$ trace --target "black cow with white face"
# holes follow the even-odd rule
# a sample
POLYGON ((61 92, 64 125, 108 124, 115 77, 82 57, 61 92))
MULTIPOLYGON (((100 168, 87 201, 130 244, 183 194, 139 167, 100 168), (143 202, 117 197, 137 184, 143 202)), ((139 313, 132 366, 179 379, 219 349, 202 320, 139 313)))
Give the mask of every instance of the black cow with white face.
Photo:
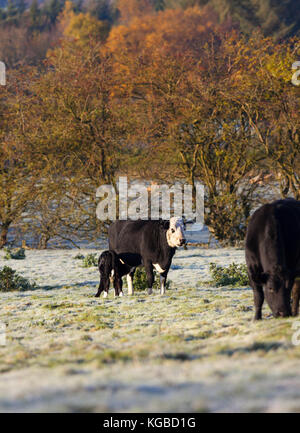
POLYGON ((300 202, 293 199, 285 199, 264 205, 255 212, 250 220, 246 237, 246 260, 250 282, 254 292, 255 314, 255 320, 261 319, 261 310, 265 298, 272 312, 275 317, 284 317, 298 314, 300 289, 300 202), (291 310, 291 293, 292 295, 292 306, 291 310))
MULTIPOLYGON (((139 220, 135 221, 129 220, 119 220, 110 225, 108 232, 109 240, 109 249, 114 251, 124 263, 134 269, 142 264, 145 268, 147 276, 148 286, 148 294, 152 294, 152 288, 154 281, 154 275, 153 270, 156 269, 160 273, 161 289, 161 294, 165 293, 167 275, 174 255, 177 247, 184 245, 186 241, 185 238, 184 223, 181 218, 172 217, 169 221, 164 220, 154 221, 147 221, 139 220)), ((128 294, 133 294, 133 288, 132 279, 134 271, 127 275, 128 287, 128 294)))

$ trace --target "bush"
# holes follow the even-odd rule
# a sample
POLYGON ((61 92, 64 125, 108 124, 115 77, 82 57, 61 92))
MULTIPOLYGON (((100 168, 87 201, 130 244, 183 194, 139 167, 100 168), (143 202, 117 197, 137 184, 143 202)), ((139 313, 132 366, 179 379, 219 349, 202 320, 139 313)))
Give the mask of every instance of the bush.
POLYGON ((0 272, 0 292, 19 291, 23 291, 36 289, 37 287, 36 283, 31 283, 25 278, 19 275, 11 268, 7 266, 4 266, 0 272))
POLYGON ((72 258, 75 260, 82 260, 86 257, 82 254, 78 253, 77 255, 72 258))
MULTIPOLYGON (((139 291, 143 291, 147 289, 148 287, 146 271, 142 268, 137 268, 134 275, 133 286, 134 286, 134 290, 139 291)), ((159 275, 155 271, 154 273, 155 277, 153 287, 153 289, 157 289, 160 290, 160 279, 159 275)), ((166 289, 169 289, 170 285, 170 281, 167 281, 166 285, 166 289)))
POLYGON ((222 246, 239 246, 243 245, 245 237, 251 209, 253 205, 253 200, 250 195, 253 194, 254 186, 249 187, 243 184, 238 191, 231 194, 221 191, 217 191, 217 193, 209 193, 206 200, 206 205, 209 210, 205 216, 205 222, 213 236, 219 241, 222 246))
POLYGON ((95 253, 91 253, 89 254, 83 258, 83 262, 82 266, 86 268, 93 267, 97 267, 98 265, 98 261, 97 254, 95 253))
POLYGON ((239 264, 233 263, 226 267, 219 266, 214 263, 210 263, 209 269, 212 279, 212 285, 217 287, 226 286, 245 286, 249 285, 249 280, 247 270, 247 266, 243 264, 239 264))
POLYGON ((10 248, 5 248, 4 250, 6 254, 5 253, 4 259, 7 260, 13 259, 17 260, 21 260, 26 258, 24 248, 20 248, 15 250, 11 250, 10 248))

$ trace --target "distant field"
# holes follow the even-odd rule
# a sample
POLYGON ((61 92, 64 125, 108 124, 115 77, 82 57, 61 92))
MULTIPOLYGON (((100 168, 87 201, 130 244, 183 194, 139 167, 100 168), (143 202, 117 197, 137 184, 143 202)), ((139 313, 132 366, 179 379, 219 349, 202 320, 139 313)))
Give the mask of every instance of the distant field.
POLYGON ((272 319, 266 306, 263 322, 253 323, 253 310, 252 291, 248 288, 212 288, 202 283, 208 279, 208 266, 210 262, 226 265, 232 262, 244 263, 244 251, 232 249, 191 249, 177 251, 169 277, 174 282, 166 296, 137 294, 133 297, 113 298, 113 291, 107 299, 93 297, 98 283, 97 268, 80 268, 80 261, 73 259, 77 252, 73 250, 28 251, 26 260, 4 261, 0 251, 0 266, 9 265, 24 276, 34 280, 43 288, 30 292, 1 294, 0 321, 7 323, 7 345, 0 348, 0 411, 183 411, 300 411, 300 348, 291 344, 292 323, 300 319, 272 319))

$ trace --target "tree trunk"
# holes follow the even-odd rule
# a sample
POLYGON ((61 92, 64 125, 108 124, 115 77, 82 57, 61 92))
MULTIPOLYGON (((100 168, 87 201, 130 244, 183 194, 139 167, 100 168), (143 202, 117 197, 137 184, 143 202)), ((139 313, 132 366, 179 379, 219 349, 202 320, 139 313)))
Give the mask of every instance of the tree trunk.
POLYGON ((7 243, 7 239, 8 231, 10 224, 11 223, 3 223, 1 227, 0 238, 0 248, 3 248, 7 243))
POLYGON ((50 239, 50 236, 46 234, 42 234, 39 242, 38 249, 47 249, 47 245, 50 239))

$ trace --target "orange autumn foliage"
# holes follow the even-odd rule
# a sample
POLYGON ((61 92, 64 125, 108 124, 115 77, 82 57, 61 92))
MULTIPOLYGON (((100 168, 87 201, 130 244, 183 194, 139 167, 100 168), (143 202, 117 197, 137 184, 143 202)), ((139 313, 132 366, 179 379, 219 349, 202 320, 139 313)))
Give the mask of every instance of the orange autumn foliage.
POLYGON ((170 55, 179 54, 184 55, 199 56, 202 48, 205 41, 209 40, 209 35, 217 26, 217 17, 210 9, 206 8, 192 7, 183 11, 179 9, 171 9, 153 14, 146 14, 140 17, 134 17, 127 26, 121 25, 113 28, 108 39, 108 46, 110 50, 118 56, 122 53, 137 55, 142 54, 147 50, 159 53, 164 53, 170 55))
POLYGON ((153 13, 154 10, 152 0, 118 0, 117 5, 120 15, 120 23, 126 24, 130 22, 133 18, 137 17, 139 18, 146 15, 153 13))

